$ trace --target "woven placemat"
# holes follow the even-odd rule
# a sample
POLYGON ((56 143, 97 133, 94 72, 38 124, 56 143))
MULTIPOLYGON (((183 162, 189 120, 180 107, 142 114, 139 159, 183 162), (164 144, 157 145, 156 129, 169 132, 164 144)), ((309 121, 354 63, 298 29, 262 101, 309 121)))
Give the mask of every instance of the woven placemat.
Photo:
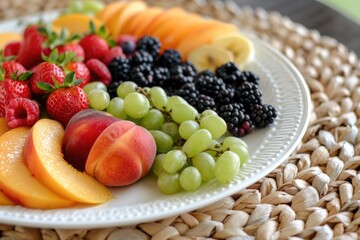
MULTIPOLYGON (((153 0, 148 3, 164 6, 178 5, 192 11, 234 23, 243 29, 253 33, 279 50, 295 64, 304 76, 310 89, 313 106, 311 122, 301 143, 287 161, 264 178, 243 190, 210 206, 177 216, 150 223, 145 223, 134 226, 91 230, 72 230, 36 229, 0 224, 1 239, 129 239, 171 239, 175 240, 190 239, 312 239, 358 239, 360 235, 360 174, 358 174, 360 163, 360 134, 358 129, 360 112, 360 63, 356 54, 333 38, 323 36, 316 30, 310 30, 275 12, 267 12, 263 9, 241 8, 233 2, 197 0, 157 1, 153 0)), ((51 9, 57 9, 68 4, 68 1, 49 0, 45 3, 41 0, 27 0, 25 8, 22 0, 0 1, 0 19, 51 9)))

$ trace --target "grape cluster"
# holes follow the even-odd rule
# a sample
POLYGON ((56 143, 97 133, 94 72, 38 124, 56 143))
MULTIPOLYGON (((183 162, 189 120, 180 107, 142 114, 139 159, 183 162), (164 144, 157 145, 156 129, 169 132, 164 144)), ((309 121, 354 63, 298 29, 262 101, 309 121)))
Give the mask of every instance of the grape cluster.
MULTIPOLYGON (((183 98, 176 95, 168 96, 164 89, 158 86, 148 87, 140 87, 132 81, 125 81, 117 87, 117 96, 111 99, 106 111, 117 117, 132 121, 148 130, 154 138, 157 146, 157 154, 152 169, 153 173, 157 176, 157 184, 160 191, 166 194, 173 194, 182 190, 193 191, 199 188, 203 183, 215 178, 223 183, 228 183, 234 178, 240 167, 248 158, 248 149, 246 143, 239 138, 226 135, 227 129, 226 123, 215 111, 205 110, 200 113, 183 98)), ((100 85, 93 82, 85 86, 85 92, 91 92, 95 90, 103 91, 100 85)), ((98 104, 102 104, 98 97, 98 104)))
POLYGON ((262 93, 258 86, 260 79, 257 75, 249 71, 242 71, 232 62, 226 63, 216 69, 214 73, 208 70, 197 72, 195 68, 190 62, 182 61, 182 57, 180 53, 173 49, 169 49, 160 54, 161 42, 156 38, 146 36, 141 38, 137 41, 134 51, 128 59, 121 57, 115 58, 109 65, 110 72, 112 73, 113 82, 108 88, 111 97, 116 96, 115 92, 120 83, 127 81, 132 81, 142 87, 149 87, 158 86, 163 88, 168 95, 177 95, 183 98, 200 112, 210 109, 217 112, 226 121, 228 131, 235 136, 240 137, 244 136, 252 132, 254 128, 260 128, 265 127, 272 123, 277 116, 276 110, 272 105, 262 103, 262 93), (257 114, 253 114, 252 109, 257 109, 257 114))

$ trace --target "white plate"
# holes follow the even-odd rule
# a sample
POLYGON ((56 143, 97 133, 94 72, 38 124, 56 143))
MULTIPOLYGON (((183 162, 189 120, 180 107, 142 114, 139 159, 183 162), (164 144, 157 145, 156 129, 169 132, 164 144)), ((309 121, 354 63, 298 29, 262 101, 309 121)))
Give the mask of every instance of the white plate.
MULTIPOLYGON (((243 139, 249 144, 250 160, 245 164, 231 183, 227 185, 220 184, 215 180, 209 182, 195 192, 183 192, 169 196, 161 194, 156 187, 155 177, 150 175, 132 186, 112 189, 115 199, 104 204, 93 206, 76 206, 71 208, 52 210, 37 210, 24 208, 20 206, 10 206, 0 207, 0 222, 8 224, 47 228, 94 228, 130 225, 161 219, 187 212, 206 206, 233 194, 245 188, 265 176, 283 162, 298 145, 306 130, 310 116, 311 103, 309 91, 303 78, 297 69, 280 53, 261 41, 253 38, 256 51, 256 60, 248 68, 261 77, 260 89, 263 93, 263 99, 265 103, 269 103, 275 106, 278 112, 278 116, 273 124, 265 129, 257 130, 243 139)), ((7 21, 0 24, 0 32, 19 30, 18 20, 7 21)), ((57 13, 47 13, 42 17, 46 20, 53 18, 57 13)), ((39 15, 22 19, 34 21, 38 19, 39 15)))

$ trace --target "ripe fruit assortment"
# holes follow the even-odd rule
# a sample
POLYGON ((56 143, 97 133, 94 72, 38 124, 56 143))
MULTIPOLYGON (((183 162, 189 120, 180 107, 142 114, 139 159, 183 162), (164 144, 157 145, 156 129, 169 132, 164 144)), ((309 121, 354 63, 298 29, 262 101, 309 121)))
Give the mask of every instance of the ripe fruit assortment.
POLYGON ((32 24, 26 27, 20 39, 18 35, 8 34, 17 38, 4 44, 0 66, 0 167, 14 174, 11 178, 1 170, 0 189, 0 204, 19 204, 32 208, 57 208, 69 206, 77 202, 94 204, 105 202, 113 197, 105 186, 127 186, 146 176, 151 169, 157 179, 157 185, 160 191, 166 194, 173 194, 183 190, 194 191, 213 178, 223 183, 229 183, 236 175, 241 165, 247 161, 249 155, 246 143, 239 138, 248 134, 255 128, 265 127, 273 122, 277 115, 275 107, 262 102, 262 94, 258 86, 260 78, 250 71, 240 71, 254 58, 254 49, 251 41, 239 33, 234 25, 211 19, 206 19, 177 7, 166 9, 148 6, 142 1, 118 1, 104 5, 95 1, 86 1, 79 5, 75 1, 70 4, 70 12, 60 16, 51 23, 53 30, 42 24, 32 24), (33 189, 32 194, 22 193, 18 189, 33 189), (8 159, 13 150, 20 154, 8 159), (78 23, 75 27, 73 21, 78 23))

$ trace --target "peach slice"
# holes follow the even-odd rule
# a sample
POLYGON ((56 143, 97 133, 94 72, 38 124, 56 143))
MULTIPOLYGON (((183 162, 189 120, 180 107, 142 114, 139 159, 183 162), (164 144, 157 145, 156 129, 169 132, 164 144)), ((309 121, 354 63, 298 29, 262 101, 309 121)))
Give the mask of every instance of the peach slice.
POLYGON ((85 173, 77 170, 64 160, 61 149, 64 132, 62 125, 56 121, 48 119, 41 119, 32 127, 25 145, 25 152, 26 156, 25 160, 30 171, 38 180, 58 194, 66 198, 83 203, 89 203, 93 204, 106 202, 112 198, 112 194, 108 189, 93 178, 85 173))
POLYGON ((144 33, 150 24, 157 18, 164 13, 164 9, 162 9, 159 11, 147 11, 147 9, 145 9, 145 10, 139 13, 137 18, 139 18, 139 22, 142 24, 139 24, 133 29, 128 33, 131 34, 138 38, 142 37, 144 34, 144 33))
POLYGON ((215 26, 219 25, 219 21, 214 20, 210 19, 198 18, 200 19, 195 19, 192 21, 185 21, 179 22, 176 26, 176 31, 173 31, 167 34, 162 40, 162 44, 164 48, 170 48, 174 49, 182 40, 189 36, 192 36, 197 34, 201 31, 206 29, 210 29, 214 27, 215 26))
POLYGON ((143 10, 147 8, 147 4, 141 1, 132 1, 127 3, 124 7, 118 10, 113 16, 108 19, 107 24, 111 33, 113 38, 116 39, 119 35, 120 34, 125 23, 131 16, 137 12, 143 11, 143 10))
POLYGON ((13 42, 22 41, 23 38, 21 34, 19 33, 12 32, 9 32, 5 33, 0 33, 0 50, 5 48, 5 47, 8 43, 13 42))
POLYGON ((9 130, 11 129, 9 128, 7 122, 5 118, 0 118, 0 136, 9 130))
POLYGON ((182 16, 184 16, 186 13, 182 8, 178 7, 174 7, 164 11, 151 21, 151 23, 150 23, 142 34, 142 36, 147 35, 151 35, 154 29, 163 23, 166 22, 169 17, 182 16))
POLYGON ((104 25, 104 22, 96 18, 88 15, 77 13, 72 13, 64 15, 63 15, 54 20, 52 23, 53 28, 57 29, 61 29, 65 28, 71 33, 78 34, 87 32, 89 29, 90 21, 92 21, 97 29, 101 27, 100 26, 104 25))
POLYGON ((159 14, 164 10, 158 7, 150 7, 141 11, 136 13, 129 18, 128 19, 124 25, 121 34, 133 34, 135 33, 137 29, 142 29, 142 28, 147 26, 154 17, 159 14))
POLYGON ((0 191, 0 206, 7 205, 15 205, 15 203, 8 198, 4 193, 0 191))
POLYGON ((74 201, 69 200, 58 195, 44 185, 33 176, 25 164, 24 156, 24 146, 29 134, 30 128, 26 127, 18 127, 7 132, 0 137, 0 187, 7 197, 11 199, 15 203, 31 208, 45 209, 60 208, 67 207, 73 205, 74 201))
POLYGON ((208 44, 212 42, 214 38, 225 34, 237 32, 238 30, 234 25, 228 24, 221 24, 211 28, 201 31, 197 34, 188 36, 182 40, 178 46, 176 46, 176 49, 182 54, 183 58, 183 59, 187 59, 188 54, 195 49, 203 45, 208 44))
POLYGON ((105 7, 96 14, 96 17, 101 20, 105 23, 107 23, 110 18, 120 9, 124 7, 126 3, 125 1, 114 1, 116 2, 112 2, 105 5, 105 7))

